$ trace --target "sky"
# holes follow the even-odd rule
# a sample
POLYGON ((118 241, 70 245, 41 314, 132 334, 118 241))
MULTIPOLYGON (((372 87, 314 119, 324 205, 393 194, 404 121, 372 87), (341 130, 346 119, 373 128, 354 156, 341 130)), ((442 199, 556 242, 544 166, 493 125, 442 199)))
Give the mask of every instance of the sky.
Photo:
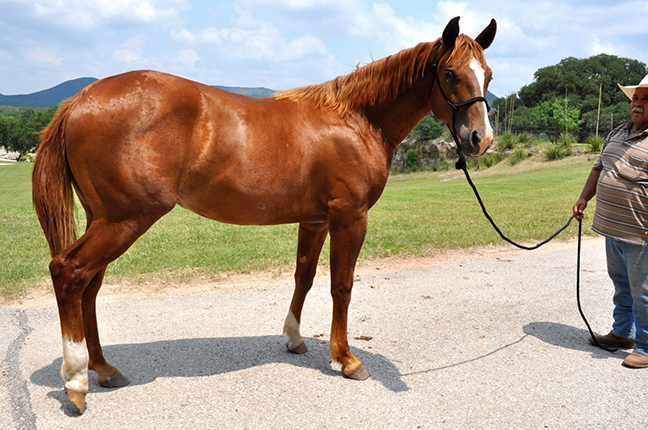
POLYGON ((568 57, 585 58, 602 53, 648 62, 648 1, 572 0, 473 0, 460 2, 423 0, 131 0, 0 0, 0 95, 26 94, 49 88, 67 80, 82 77, 102 78, 131 70, 152 69, 174 74, 210 85, 270 88, 276 90, 323 82, 352 71, 358 66, 439 37, 450 19, 460 15, 460 31, 474 38, 495 18, 499 32, 485 56, 494 74, 489 90, 498 96, 505 96, 532 82, 536 69, 553 65, 568 57))

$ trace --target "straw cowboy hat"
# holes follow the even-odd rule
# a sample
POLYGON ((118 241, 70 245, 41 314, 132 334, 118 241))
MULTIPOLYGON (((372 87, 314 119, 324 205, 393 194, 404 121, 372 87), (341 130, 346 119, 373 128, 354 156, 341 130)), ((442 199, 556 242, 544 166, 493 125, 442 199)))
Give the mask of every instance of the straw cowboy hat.
POLYGON ((639 84, 640 85, 630 86, 622 86, 619 84, 617 84, 621 90, 625 93, 628 98, 632 100, 632 98, 634 95, 636 89, 641 87, 644 88, 644 87, 648 88, 648 75, 646 75, 639 84))

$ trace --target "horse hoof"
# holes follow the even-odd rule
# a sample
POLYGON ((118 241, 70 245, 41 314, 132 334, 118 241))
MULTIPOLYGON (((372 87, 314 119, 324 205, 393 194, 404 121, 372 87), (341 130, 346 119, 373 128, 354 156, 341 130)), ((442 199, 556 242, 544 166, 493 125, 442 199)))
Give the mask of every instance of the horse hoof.
POLYGON ((290 351, 296 354, 303 354, 305 353, 309 350, 303 341, 301 343, 295 346, 291 346, 289 341, 286 345, 290 351))
POLYGON ((86 393, 82 393, 71 389, 66 389, 65 391, 69 399, 78 409, 80 414, 83 414, 85 407, 85 403, 86 393))
POLYGON ((118 370, 114 374, 107 378, 103 380, 99 380, 98 383, 102 386, 108 388, 115 388, 122 387, 129 384, 130 380, 118 370))
POLYGON ((346 372, 344 372, 345 376, 351 379, 358 380, 364 380, 368 379, 370 375, 369 374, 362 364, 358 369, 348 375, 346 372))

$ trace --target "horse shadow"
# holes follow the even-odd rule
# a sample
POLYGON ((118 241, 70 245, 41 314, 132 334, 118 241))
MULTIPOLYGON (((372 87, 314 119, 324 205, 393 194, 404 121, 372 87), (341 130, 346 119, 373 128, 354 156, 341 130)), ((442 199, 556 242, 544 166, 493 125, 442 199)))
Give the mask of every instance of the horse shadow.
MULTIPOLYGON (((169 340, 145 343, 114 345, 103 346, 104 356, 118 367, 130 380, 130 386, 148 384, 159 378, 187 378, 225 374, 270 364, 287 364, 317 370, 326 376, 339 377, 343 374, 331 368, 328 341, 312 338, 304 338, 309 351, 305 354, 300 355, 290 352, 284 345, 286 339, 282 336, 267 336, 220 338, 202 338, 169 340)), ((352 347, 353 354, 361 360, 370 373, 372 379, 381 383, 384 387, 393 392, 403 392, 409 390, 399 371, 389 359, 381 355, 352 347)), ((62 360, 60 356, 50 364, 35 371, 30 378, 31 382, 37 385, 59 389, 49 395, 65 404, 67 399, 61 389, 60 371, 62 360)), ((89 393, 102 393, 111 390, 98 385, 95 372, 89 372, 89 393)))
POLYGON ((526 335, 533 336, 546 343, 556 346, 577 351, 589 352, 594 359, 608 359, 615 356, 623 359, 630 354, 622 350, 618 350, 615 352, 610 352, 592 345, 587 341, 591 337, 588 330, 554 322, 532 322, 525 325, 523 330, 526 335))

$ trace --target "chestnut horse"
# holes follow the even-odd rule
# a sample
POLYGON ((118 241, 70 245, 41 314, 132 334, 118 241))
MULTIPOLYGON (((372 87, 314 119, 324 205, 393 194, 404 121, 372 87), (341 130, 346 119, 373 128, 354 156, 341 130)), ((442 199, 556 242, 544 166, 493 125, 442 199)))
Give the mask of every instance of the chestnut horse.
POLYGON ((62 376, 67 396, 83 413, 88 386, 88 369, 96 371, 100 385, 113 388, 128 384, 128 379, 104 359, 98 335, 95 302, 106 268, 176 204, 216 221, 244 225, 299 224, 294 294, 284 328, 288 349, 299 354, 307 351, 300 332, 302 305, 312 284, 324 238, 330 234, 330 264, 333 313, 329 347, 332 360, 341 363, 344 375, 357 380, 370 376, 350 350, 347 339, 347 318, 356 262, 366 234, 369 209, 375 204, 384 189, 395 148, 429 111, 452 128, 467 155, 482 155, 494 140, 483 98, 492 74, 482 54, 495 37, 496 25, 494 19, 475 40, 459 33, 458 17, 450 21, 440 38, 371 63, 347 75, 322 84, 279 92, 270 98, 256 99, 233 94, 174 76, 151 71, 135 71, 99 80, 64 102, 43 135, 33 170, 33 201, 53 258, 49 265, 59 312, 63 344, 62 376), (85 233, 77 239, 75 233, 73 188, 88 218, 85 233), (476 97, 479 101, 458 108, 451 106, 476 97))

